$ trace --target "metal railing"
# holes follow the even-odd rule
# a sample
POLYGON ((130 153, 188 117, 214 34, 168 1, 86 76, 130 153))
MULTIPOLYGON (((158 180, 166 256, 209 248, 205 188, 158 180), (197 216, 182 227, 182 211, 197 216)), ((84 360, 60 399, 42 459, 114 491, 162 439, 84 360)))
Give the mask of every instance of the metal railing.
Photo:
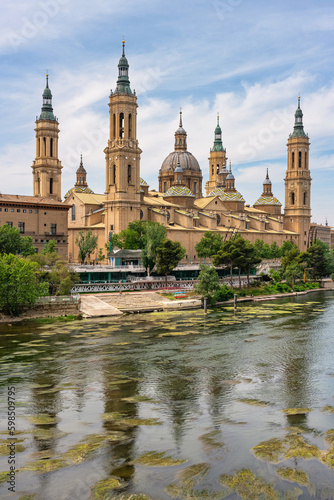
POLYGON ((73 294, 69 296, 47 296, 39 297, 37 301, 36 300, 36 304, 54 304, 52 303, 62 304, 66 303, 77 304, 80 302, 80 295, 78 294, 73 294))

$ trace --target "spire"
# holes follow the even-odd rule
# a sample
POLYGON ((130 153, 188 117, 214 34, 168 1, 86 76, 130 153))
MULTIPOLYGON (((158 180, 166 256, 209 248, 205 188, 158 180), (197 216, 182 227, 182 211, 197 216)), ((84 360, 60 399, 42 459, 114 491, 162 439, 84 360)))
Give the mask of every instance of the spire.
POLYGON ((118 76, 116 88, 115 93, 128 94, 132 94, 130 87, 130 83, 128 75, 129 67, 128 61, 125 55, 125 42, 123 39, 122 44, 122 55, 119 61, 118 66, 118 76))
POLYGON ((298 105, 297 109, 295 113, 295 121, 293 133, 292 132, 291 137, 307 137, 307 135, 304 131, 303 122, 303 115, 302 111, 300 107, 300 96, 298 96, 298 105))
POLYGON ((223 146, 222 139, 222 132, 221 128, 219 124, 219 112, 217 115, 217 125, 214 132, 214 144, 212 150, 213 151, 225 151, 223 146))
POLYGON ((82 154, 82 152, 80 158, 80 163, 78 168, 76 172, 76 181, 75 185, 76 189, 78 187, 83 188, 88 187, 87 181, 86 179, 87 173, 83 165, 82 154))
POLYGON ((46 77, 46 86, 42 95, 43 99, 43 103, 39 120, 49 120, 56 121, 56 119, 53 113, 52 100, 52 95, 51 91, 49 87, 48 78, 49 76, 47 72, 46 77))
POLYGON ((175 151, 187 151, 187 133, 183 127, 182 120, 182 110, 181 108, 180 113, 179 126, 175 133, 175 148, 174 146, 175 151))

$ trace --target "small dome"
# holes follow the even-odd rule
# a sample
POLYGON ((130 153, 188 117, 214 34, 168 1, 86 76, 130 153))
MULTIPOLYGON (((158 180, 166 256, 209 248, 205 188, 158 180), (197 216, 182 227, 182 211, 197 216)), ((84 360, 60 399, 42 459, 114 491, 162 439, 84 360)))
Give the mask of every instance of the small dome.
POLYGON ((176 130, 175 135, 179 135, 183 134, 182 135, 186 134, 186 132, 184 128, 182 127, 180 127, 176 130))
POLYGON ((254 207, 256 205, 274 205, 281 206, 281 204, 278 199, 273 196, 269 197, 267 197, 262 196, 254 203, 254 207))
POLYGON ((88 187, 73 187, 65 194, 64 198, 66 199, 72 192, 88 194, 94 194, 94 192, 88 187))
POLYGON ((179 163, 178 165, 175 169, 174 172, 179 173, 183 173, 183 170, 181 166, 180 165, 179 163))
POLYGON ((266 178, 263 183, 263 184, 267 185, 271 185, 272 184, 270 180, 271 179, 268 179, 266 178))
POLYGON ((223 201, 245 201, 242 195, 238 191, 230 193, 224 192, 223 195, 219 196, 220 200, 223 201))
POLYGON ((191 190, 188 187, 184 186, 173 186, 169 188, 164 195, 164 197, 173 196, 174 196, 195 197, 191 190))
POLYGON ((227 175, 226 180, 233 180, 236 178, 234 176, 231 172, 227 175))
POLYGON ((47 98, 50 99, 52 98, 52 94, 50 88, 47 86, 44 90, 43 94, 43 98, 47 98))
POLYGON ((161 168, 161 172, 165 172, 171 169, 174 170, 178 165, 178 157, 181 168, 184 170, 182 171, 190 170, 200 172, 201 170, 198 162, 194 156, 190 152, 186 151, 182 151, 176 152, 174 151, 167 156, 163 162, 161 168))

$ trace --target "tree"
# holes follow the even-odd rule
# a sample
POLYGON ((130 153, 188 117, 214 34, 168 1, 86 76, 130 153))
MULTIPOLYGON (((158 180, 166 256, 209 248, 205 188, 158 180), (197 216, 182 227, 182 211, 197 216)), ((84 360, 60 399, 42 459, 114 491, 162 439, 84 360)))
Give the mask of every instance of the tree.
POLYGON ((164 226, 156 222, 147 221, 144 231, 143 239, 142 258, 142 262, 149 276, 151 271, 154 267, 156 263, 157 251, 158 248, 166 237, 166 230, 164 226))
POLYGON ((36 274, 37 264, 19 256, 11 254, 5 254, 0 257, 0 308, 6 314, 17 316, 21 314, 26 309, 32 306, 40 295, 45 295, 47 292, 47 286, 43 283, 39 283, 36 274))
POLYGON ((207 230, 201 240, 197 243, 195 247, 197 254, 200 258, 211 258, 217 254, 220 249, 223 242, 223 239, 219 233, 208 231, 207 230))
POLYGON ((213 256, 213 263, 216 267, 221 265, 225 265, 229 266, 230 270, 230 276, 231 286, 233 286, 233 268, 237 267, 241 265, 241 255, 239 246, 238 241, 241 236, 239 235, 234 235, 230 240, 223 242, 221 248, 215 256, 213 256))
POLYGON ((44 254, 35 254, 29 257, 29 260, 37 265, 35 272, 37 278, 40 283, 46 283, 48 288, 48 293, 51 295, 68 295, 73 285, 79 281, 79 275, 71 270, 65 260, 56 252, 47 252, 44 254))
POLYGON ((42 252, 43 255, 50 254, 54 252, 55 252, 56 247, 56 243, 55 240, 51 239, 45 246, 42 252))
POLYGON ((21 237, 20 232, 18 228, 9 226, 8 224, 4 224, 4 225, 0 227, 0 254, 21 254, 24 256, 33 255, 36 251, 32 242, 31 236, 21 237))
POLYGON ((296 261, 292 261, 286 268, 285 272, 285 276, 287 283, 291 284, 293 288, 295 284, 296 279, 301 279, 303 276, 303 269, 301 265, 297 262, 296 261))
POLYGON ((282 257, 289 251, 294 247, 294 245, 291 241, 287 240, 285 241, 284 241, 280 249, 281 257, 282 257))
POLYGON ((322 277, 330 275, 333 271, 333 258, 328 246, 320 240, 316 238, 312 244, 306 251, 301 253, 299 257, 299 262, 302 262, 304 267, 310 268, 309 273, 314 279, 318 279, 322 277))
POLYGON ((87 233, 85 235, 83 231, 80 231, 76 238, 76 243, 79 248, 79 257, 82 263, 82 265, 85 261, 86 256, 90 257, 91 254, 95 249, 97 245, 97 241, 98 237, 97 235, 93 235, 92 231, 89 229, 87 233))
POLYGON ((260 239, 256 239, 254 246, 261 260, 266 259, 270 259, 271 257, 271 250, 269 244, 260 239))
POLYGON ((300 255, 300 251, 296 244, 294 244, 291 248, 290 250, 286 249, 284 254, 281 259, 281 264, 284 272, 286 271, 287 267, 293 263, 294 262, 298 262, 299 257, 300 255))
POLYGON ((271 259, 280 258, 281 256, 281 252, 280 248, 276 242, 273 242, 270 246, 270 251, 271 259))
POLYGON ((157 224, 159 223, 154 223, 150 221, 134 221, 129 223, 128 228, 119 232, 116 236, 117 236, 117 246, 122 249, 131 249, 136 250, 144 248, 144 237, 146 229, 147 222, 151 222, 153 224, 157 224))
POLYGON ((215 268, 207 265, 202 264, 200 267, 200 272, 198 277, 199 283, 195 287, 196 292, 203 296, 208 298, 210 303, 213 303, 213 297, 216 291, 220 288, 219 277, 217 272, 215 268))
POLYGON ((164 239, 161 243, 156 252, 156 259, 157 273, 161 275, 165 274, 166 280, 166 288, 167 286, 167 279, 168 273, 170 273, 185 256, 186 250, 181 245, 178 241, 172 241, 168 239, 164 239))
POLYGON ((97 261, 100 262, 105 259, 105 255, 103 253, 103 249, 101 248, 99 248, 99 252, 97 257, 97 261))
POLYGON ((247 277, 247 282, 248 288, 250 285, 250 281, 249 277, 251 269, 257 266, 261 261, 261 259, 258 254, 254 246, 247 240, 241 238, 241 240, 239 244, 241 252, 241 257, 237 263, 241 268, 241 270, 246 271, 247 277))

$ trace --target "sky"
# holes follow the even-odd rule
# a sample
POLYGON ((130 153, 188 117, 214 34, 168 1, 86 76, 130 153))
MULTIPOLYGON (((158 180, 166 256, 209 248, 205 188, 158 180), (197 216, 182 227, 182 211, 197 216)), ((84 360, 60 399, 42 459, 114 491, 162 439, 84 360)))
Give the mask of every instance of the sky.
POLYGON ((334 78, 334 3, 328 0, 309 1, 219 0, 148 0, 17 0, 13 2, 1 2, 0 59, 0 189, 2 193, 32 195, 32 163, 35 157, 35 121, 40 112, 46 71, 53 96, 53 107, 60 126, 59 157, 62 163, 62 195, 73 186, 81 152, 89 186, 96 194, 105 192, 105 156, 103 152, 109 136, 109 93, 115 87, 124 36, 131 86, 138 95, 138 139, 141 150, 141 177, 147 181, 151 189, 158 189, 158 172, 164 159, 174 148, 174 133, 178 126, 180 108, 183 113, 183 125, 188 135, 188 150, 197 158, 203 173, 203 188, 209 176, 209 156, 219 112, 224 145, 236 179, 236 188, 251 206, 262 193, 262 185, 268 168, 274 194, 284 206, 284 182, 287 152, 287 138, 292 131, 299 94, 304 115, 304 128, 310 138, 311 201, 313 222, 334 226, 333 194, 334 180, 334 78))

